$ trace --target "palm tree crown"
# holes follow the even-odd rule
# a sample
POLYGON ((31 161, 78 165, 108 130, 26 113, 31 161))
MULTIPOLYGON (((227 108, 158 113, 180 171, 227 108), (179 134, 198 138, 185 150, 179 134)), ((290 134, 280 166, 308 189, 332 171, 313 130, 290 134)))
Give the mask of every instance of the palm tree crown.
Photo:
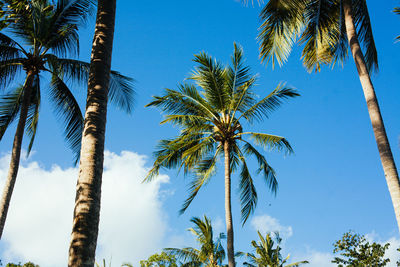
POLYGON ((259 243, 253 240, 251 243, 254 249, 256 254, 239 252, 238 251, 237 256, 246 256, 250 262, 244 262, 243 265, 251 267, 296 267, 309 262, 307 261, 302 261, 285 265, 291 256, 289 254, 284 260, 281 254, 281 248, 280 244, 282 240, 279 236, 279 233, 275 233, 275 242, 272 236, 268 233, 264 239, 260 232, 257 232, 260 240, 259 243))
POLYGON ((292 149, 288 141, 284 138, 279 136, 261 133, 243 131, 241 120, 251 124, 256 120, 262 120, 281 105, 285 99, 300 96, 295 90, 280 85, 267 96, 259 100, 252 89, 256 81, 256 77, 249 74, 250 68, 243 65, 243 50, 235 44, 232 59, 232 66, 225 68, 220 64, 204 53, 195 56, 194 61, 200 65, 190 77, 199 86, 200 90, 194 85, 186 83, 179 85, 178 90, 167 89, 165 95, 160 97, 155 96, 153 101, 146 106, 159 106, 164 112, 168 114, 162 124, 169 122, 178 126, 182 129, 180 135, 174 139, 161 140, 155 153, 156 160, 146 179, 151 179, 157 175, 161 167, 170 168, 178 166, 183 168, 185 173, 192 172, 197 174, 190 187, 190 195, 184 204, 181 212, 185 211, 201 188, 216 171, 216 162, 223 153, 224 142, 228 142, 231 146, 230 157, 230 169, 233 173, 241 164, 240 177, 240 188, 242 220, 243 224, 253 211, 257 202, 257 195, 253 180, 246 162, 245 156, 255 156, 259 166, 257 172, 262 173, 269 187, 275 193, 277 189, 277 183, 275 172, 270 166, 265 158, 245 137, 250 137, 256 144, 266 148, 281 150, 291 153, 292 149))
MULTIPOLYGON (((319 71, 322 64, 333 64, 342 62, 347 58, 349 45, 346 32, 345 21, 345 15, 343 9, 344 0, 270 0, 263 8, 260 15, 262 22, 260 29, 259 39, 260 43, 260 55, 262 60, 271 61, 273 65, 277 62, 280 66, 286 61, 291 51, 293 45, 298 42, 304 46, 302 54, 303 63, 309 71, 319 71)), ((365 51, 364 55, 368 70, 378 70, 378 64, 377 53, 373 36, 367 5, 365 0, 350 0, 352 4, 354 19, 357 31, 358 37, 365 51)))
POLYGON ((180 260, 183 262, 181 266, 201 267, 201 266, 210 267, 223 267, 222 263, 225 258, 225 252, 220 240, 225 238, 225 236, 222 232, 214 242, 213 231, 212 227, 211 222, 205 215, 203 220, 197 217, 192 218, 191 222, 196 226, 188 230, 196 237, 196 240, 201 247, 198 249, 190 247, 185 248, 181 249, 175 248, 168 248, 164 249, 168 254, 176 256, 178 260, 180 260))
MULTIPOLYGON (((49 99, 54 105, 56 113, 65 120, 65 137, 77 157, 79 156, 80 142, 82 132, 83 118, 78 104, 68 86, 64 81, 68 79, 81 85, 87 84, 89 68, 89 64, 78 60, 64 58, 68 53, 79 54, 78 26, 83 23, 92 7, 92 0, 61 0, 56 3, 46 0, 28 1, 28 8, 22 12, 12 15, 14 22, 8 26, 8 31, 22 41, 18 42, 4 33, 0 33, 0 85, 6 88, 13 83, 16 77, 23 72, 27 73, 25 83, 1 98, 0 103, 0 140, 11 122, 16 118, 21 108, 23 95, 30 90, 29 108, 26 129, 31 138, 28 151, 31 149, 37 128, 41 98, 41 73, 49 73, 51 77, 49 87, 49 99), (31 87, 27 84, 29 75, 33 76, 31 87)), ((121 75, 117 72, 112 72, 113 81, 110 85, 110 98, 129 113, 131 110, 133 93, 131 83, 132 79, 121 75)))

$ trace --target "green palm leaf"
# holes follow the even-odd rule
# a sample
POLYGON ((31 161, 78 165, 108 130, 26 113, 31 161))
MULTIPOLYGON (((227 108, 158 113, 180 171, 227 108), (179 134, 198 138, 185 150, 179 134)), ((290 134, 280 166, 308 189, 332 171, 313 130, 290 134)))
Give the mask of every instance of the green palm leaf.
POLYGON ((75 161, 76 163, 79 159, 82 133, 83 129, 83 117, 79 106, 66 84, 57 76, 53 75, 51 82, 50 91, 50 100, 54 105, 57 115, 64 120, 65 129, 64 132, 65 137, 71 149, 75 155, 75 161))

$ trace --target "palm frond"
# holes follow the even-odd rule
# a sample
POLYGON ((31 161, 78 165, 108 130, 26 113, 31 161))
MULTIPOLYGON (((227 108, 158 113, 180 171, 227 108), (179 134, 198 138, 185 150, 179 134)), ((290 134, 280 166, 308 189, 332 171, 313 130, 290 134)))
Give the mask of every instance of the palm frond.
POLYGON ((229 88, 226 87, 224 76, 226 71, 219 62, 218 62, 210 56, 203 52, 195 56, 194 62, 198 63, 199 65, 190 77, 190 79, 194 80, 204 90, 205 94, 204 96, 212 107, 219 112, 223 112, 228 108, 229 104, 229 88))
POLYGON ((211 177, 206 175, 200 176, 202 175, 196 175, 191 182, 189 188, 189 196, 184 202, 181 209, 179 211, 180 214, 183 214, 197 195, 201 188, 209 182, 210 178, 211 177))
POLYGON ((378 57, 373 35, 371 21, 370 19, 367 5, 366 0, 354 0, 353 6, 354 21, 357 28, 357 36, 360 42, 364 49, 364 56, 366 65, 369 72, 378 72, 378 57))
POLYGON ((247 166, 247 164, 243 155, 239 157, 242 163, 242 169, 240 173, 240 182, 239 187, 240 195, 241 211, 241 215, 242 225, 244 225, 249 217, 254 211, 257 204, 257 194, 253 180, 247 166))
POLYGON ((251 123, 254 119, 261 120, 265 117, 269 118, 268 117, 269 114, 274 111, 281 106, 284 100, 295 97, 300 96, 300 94, 295 90, 291 88, 286 87, 280 83, 269 95, 259 101, 240 115, 237 120, 238 122, 241 117, 243 117, 251 123))
MULTIPOLYGON (((52 49, 57 55, 65 55, 69 52, 79 53, 79 37, 77 32, 78 26, 84 23, 93 12, 94 2, 93 0, 59 0, 56 5, 49 19, 40 21, 47 23, 46 35, 41 40, 44 47, 52 49)), ((42 25, 40 26, 46 27, 46 25, 42 25)))
POLYGON ((18 87, 11 93, 1 96, 0 101, 0 141, 8 127, 15 119, 20 110, 21 100, 22 102, 23 92, 24 86, 22 85, 18 87))
POLYGON ((246 132, 242 133, 237 134, 241 136, 244 135, 250 135, 250 138, 253 139, 256 144, 263 147, 264 148, 268 148, 272 150, 283 151, 284 151, 288 154, 289 154, 293 153, 293 149, 289 143, 284 137, 273 135, 261 133, 249 132, 246 132))
POLYGON ((227 84, 229 88, 230 94, 232 95, 236 92, 237 88, 241 87, 243 85, 248 82, 251 77, 250 73, 250 69, 248 66, 244 66, 243 63, 243 48, 235 43, 234 44, 234 52, 232 56, 231 57, 231 66, 228 67, 226 72, 228 80, 227 84))
POLYGON ((36 136, 38 126, 39 112, 41 99, 40 92, 40 79, 38 75, 37 74, 33 82, 32 87, 31 98, 28 110, 27 119, 25 125, 26 130, 25 132, 30 138, 30 140, 27 151, 27 155, 28 157, 30 153, 36 136))
POLYGON ((257 171, 258 174, 262 173, 265 181, 267 184, 272 193, 276 194, 276 193, 278 189, 278 182, 276 178, 276 174, 272 167, 271 168, 264 156, 248 142, 244 140, 245 144, 243 147, 243 152, 245 155, 254 156, 257 160, 259 167, 257 171))
POLYGON ((260 44, 260 56, 262 61, 272 62, 273 68, 277 62, 280 66, 285 62, 286 62, 291 51, 293 45, 299 35, 304 23, 303 11, 305 8, 307 1, 303 0, 296 1, 288 0, 270 0, 261 11, 260 16, 262 23, 259 30, 258 40, 260 44))
POLYGON ((176 256, 176 258, 183 261, 198 262, 200 261, 199 256, 198 257, 199 252, 198 250, 190 247, 185 248, 181 249, 175 248, 165 248, 164 250, 167 254, 176 256))
POLYGON ((334 4, 337 1, 327 0, 312 0, 307 3, 304 13, 306 22, 306 27, 300 38, 300 43, 305 44, 302 55, 303 61, 306 68, 310 71, 314 70, 316 71, 320 71, 321 64, 332 64, 336 56, 331 52, 333 51, 332 47, 336 45, 337 40, 335 34, 331 34, 332 30, 337 25, 334 14, 336 14, 339 6, 334 4))
POLYGON ((79 160, 81 141, 82 134, 83 128, 83 117, 80 108, 73 95, 67 86, 57 75, 53 75, 52 77, 50 89, 50 100, 54 105, 55 110, 58 116, 64 120, 65 124, 65 128, 64 132, 65 138, 74 154, 75 154, 75 163, 79 160))
POLYGON ((8 88, 7 87, 23 69, 23 65, 24 59, 22 58, 17 58, 13 59, 1 61, 0 62, 0 86, 4 88, 8 88))
MULTIPOLYGON (((133 85, 134 79, 125 76, 116 71, 110 71, 110 80, 108 93, 109 99, 112 104, 128 113, 131 113, 134 103, 134 96, 135 94, 133 85)), ((73 82, 78 82, 82 87, 87 85, 89 76, 90 64, 82 61, 70 59, 60 58, 52 54, 47 54, 44 56, 51 70, 61 76, 67 78, 73 82)))
POLYGON ((285 265, 285 267, 297 267, 303 264, 307 264, 310 262, 306 261, 298 261, 300 262, 296 262, 291 264, 285 265))
POLYGON ((123 75, 116 71, 111 71, 110 74, 109 91, 108 95, 111 103, 113 103, 116 107, 120 108, 126 112, 131 113, 133 109, 135 92, 133 88, 133 84, 134 80, 133 79, 123 75))
POLYGON ((153 96, 154 100, 145 106, 146 107, 154 106, 159 108, 165 113, 185 115, 192 115, 201 116, 205 118, 213 118, 217 119, 220 117, 218 115, 206 101, 202 97, 195 86, 185 83, 178 85, 179 91, 168 89, 165 90, 165 94, 161 97, 157 96, 153 96))

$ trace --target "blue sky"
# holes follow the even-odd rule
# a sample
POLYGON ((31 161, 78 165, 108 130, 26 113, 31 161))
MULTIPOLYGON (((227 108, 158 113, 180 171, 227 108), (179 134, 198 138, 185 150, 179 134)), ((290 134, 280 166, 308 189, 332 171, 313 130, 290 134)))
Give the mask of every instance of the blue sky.
MULTIPOLYGON (((152 153, 158 140, 176 135, 178 130, 167 125, 159 126, 162 117, 158 110, 144 107, 151 99, 151 95, 161 95, 163 88, 173 88, 186 77, 194 67, 193 54, 205 51, 227 64, 235 41, 243 46, 247 63, 259 77, 257 92, 263 95, 274 89, 278 83, 283 82, 298 89, 302 96, 291 100, 262 123, 255 126, 254 130, 285 136, 293 146, 295 154, 287 157, 278 153, 264 152, 277 172, 280 187, 277 196, 273 198, 260 178, 257 184, 259 201, 253 218, 275 218, 286 232, 285 251, 302 260, 311 257, 311 252, 331 253, 333 242, 350 229, 363 234, 369 234, 377 240, 399 239, 399 234, 360 85, 352 58, 348 59, 343 68, 337 66, 333 69, 326 67, 319 73, 307 73, 300 59, 302 49, 296 45, 286 65, 272 70, 270 65, 261 64, 258 57, 257 30, 259 26, 258 14, 261 7, 246 7, 234 0, 170 1, 136 1, 118 0, 118 6, 112 68, 134 78, 137 93, 134 114, 127 116, 113 107, 109 109, 106 137, 106 149, 118 155, 123 151, 130 151, 147 157, 144 164, 148 168, 152 163, 152 153)), ((395 42, 395 36, 400 35, 400 18, 391 12, 397 1, 368 1, 369 8, 379 60, 380 72, 372 77, 396 163, 400 165, 400 151, 399 147, 400 127, 399 105, 400 93, 398 82, 400 55, 400 44, 395 42)), ((169 176, 169 183, 163 183, 156 190, 166 226, 162 239, 171 240, 176 236, 193 243, 183 229, 190 227, 190 217, 206 214, 216 221, 224 222, 223 184, 221 172, 217 173, 213 180, 198 196, 184 215, 178 217, 178 211, 186 196, 187 180, 174 170, 162 172, 169 176)), ((66 147, 61 135, 61 128, 45 100, 42 107, 38 134, 34 147, 35 152, 25 165, 36 161, 43 170, 50 171, 55 164, 64 170, 72 167, 72 154, 66 147)), ((234 194, 235 247, 239 250, 250 250, 250 240, 257 238, 251 219, 242 229, 240 222, 238 194, 234 194)), ((81 32, 81 59, 89 60, 94 25, 92 20, 81 32)), ((4 155, 10 151, 14 128, 11 128, 0 144, 0 150, 4 155)), ((86 88, 76 89, 77 95, 83 108, 86 88)), ((127 216, 136 203, 124 203, 123 214, 127 216)), ((233 192, 237 193, 237 183, 233 183, 233 192)), ((21 176, 15 188, 24 182, 21 176)), ((6 239, 0 247, 9 247, 6 239)), ((22 260, 25 256, 21 254, 14 257, 22 260)), ((23 215, 14 210, 16 218, 23 215)), ((166 241, 162 244, 179 244, 172 242, 166 241)), ((138 223, 142 223, 140 217, 135 218, 138 223)), ((131 240, 137 243, 147 240, 131 240)), ((72 219, 72 208, 68 213, 72 219)), ((114 223, 122 219, 116 217, 114 223)))

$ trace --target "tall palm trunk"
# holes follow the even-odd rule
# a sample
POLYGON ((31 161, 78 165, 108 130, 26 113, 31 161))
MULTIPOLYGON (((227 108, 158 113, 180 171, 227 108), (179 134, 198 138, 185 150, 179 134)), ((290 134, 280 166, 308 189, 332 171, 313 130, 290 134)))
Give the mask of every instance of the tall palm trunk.
POLYGON ((23 90, 23 98, 20 113, 19 120, 14 138, 12 151, 10 164, 6 182, 4 188, 0 206, 0 239, 1 239, 4 227, 13 190, 16 180, 19 167, 20 159, 20 155, 22 142, 24 131, 29 105, 32 90, 32 86, 35 75, 32 71, 28 71, 26 81, 23 90))
POLYGON ((68 266, 93 267, 95 262, 95 253, 97 241, 100 210, 101 190, 104 154, 104 146, 107 108, 109 80, 115 19, 116 0, 98 0, 96 23, 94 38, 93 42, 88 87, 88 91, 84 125, 80 158, 79 175, 77 182, 73 226, 69 251, 69 261, 68 266))
POLYGON ((223 144, 224 148, 225 164, 225 212, 226 216, 227 238, 227 243, 228 265, 230 267, 235 267, 234 250, 234 239, 233 226, 231 206, 231 184, 230 161, 230 146, 229 141, 225 140, 223 144))
POLYGON ((351 0, 343 0, 343 7, 345 18, 345 23, 347 35, 352 54, 357 67, 359 77, 367 104, 368 110, 380 156, 384 171, 386 180, 391 197, 395 212, 397 223, 400 231, 400 184, 398 174, 393 157, 386 133, 383 121, 377 99, 371 79, 365 63, 364 57, 361 51, 353 18, 352 7, 351 0))

